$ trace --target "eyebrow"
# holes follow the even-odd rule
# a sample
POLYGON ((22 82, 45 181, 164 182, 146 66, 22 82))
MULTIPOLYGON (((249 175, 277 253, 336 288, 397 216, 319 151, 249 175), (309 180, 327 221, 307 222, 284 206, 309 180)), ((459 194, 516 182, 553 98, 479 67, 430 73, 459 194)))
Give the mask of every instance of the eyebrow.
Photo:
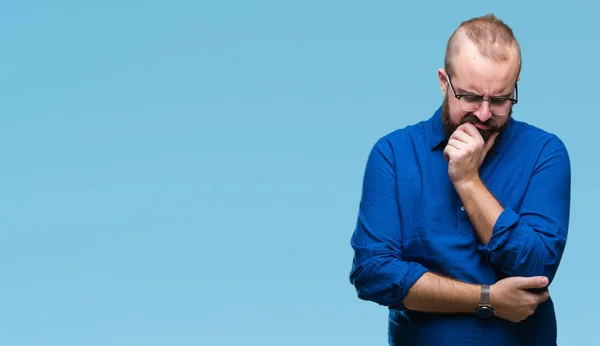
POLYGON ((461 94, 476 95, 481 95, 473 91, 468 91, 464 89, 460 88, 456 88, 455 90, 457 94, 461 94))
MULTIPOLYGON (((469 95, 475 95, 480 96, 482 95, 476 92, 466 90, 461 88, 457 88, 455 89, 458 96, 458 94, 469 95)), ((490 97, 494 98, 509 98, 513 96, 514 92, 515 91, 513 91, 500 95, 496 95, 490 97)))
POLYGON ((503 94, 504 95, 495 96, 491 96, 494 97, 501 97, 508 98, 513 97, 514 91, 511 91, 511 92, 503 94))

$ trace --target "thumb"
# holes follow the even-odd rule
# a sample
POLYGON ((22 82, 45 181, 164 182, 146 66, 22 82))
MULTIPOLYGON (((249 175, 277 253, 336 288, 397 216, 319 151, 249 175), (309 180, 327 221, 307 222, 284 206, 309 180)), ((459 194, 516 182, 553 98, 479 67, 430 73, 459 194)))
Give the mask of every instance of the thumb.
POLYGON ((497 137, 498 137, 499 133, 500 132, 495 132, 490 136, 488 140, 485 144, 483 151, 484 153, 484 157, 485 157, 494 144, 497 137))
POLYGON ((542 288, 546 287, 548 284, 548 278, 547 278, 543 276, 537 276, 535 277, 523 277, 517 285, 517 287, 521 289, 542 288))

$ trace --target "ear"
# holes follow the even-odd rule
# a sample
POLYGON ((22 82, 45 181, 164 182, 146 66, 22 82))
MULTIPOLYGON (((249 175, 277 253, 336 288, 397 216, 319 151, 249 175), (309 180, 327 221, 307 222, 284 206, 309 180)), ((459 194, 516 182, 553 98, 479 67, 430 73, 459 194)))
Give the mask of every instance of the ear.
POLYGON ((446 71, 442 68, 439 68, 438 71, 438 77, 440 85, 441 90, 443 95, 445 95, 448 87, 448 83, 446 71))

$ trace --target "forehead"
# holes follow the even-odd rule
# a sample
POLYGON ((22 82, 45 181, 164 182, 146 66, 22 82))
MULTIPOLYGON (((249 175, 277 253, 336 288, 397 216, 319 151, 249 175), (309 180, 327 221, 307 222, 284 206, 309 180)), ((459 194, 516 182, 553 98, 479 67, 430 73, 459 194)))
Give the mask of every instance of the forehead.
POLYGON ((483 56, 475 46, 467 40, 461 44, 459 52, 453 59, 454 75, 451 79, 457 88, 463 91, 474 92, 487 95, 498 95, 510 92, 513 88, 518 76, 519 64, 516 49, 512 49, 507 60, 496 60, 489 58, 483 56))

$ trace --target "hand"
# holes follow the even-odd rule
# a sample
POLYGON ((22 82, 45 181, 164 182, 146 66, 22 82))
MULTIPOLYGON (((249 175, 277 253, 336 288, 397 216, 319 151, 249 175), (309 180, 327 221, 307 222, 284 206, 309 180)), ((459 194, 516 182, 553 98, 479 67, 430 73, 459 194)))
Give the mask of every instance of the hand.
POLYGON ((478 179, 479 175, 479 169, 487 154, 493 145, 498 134, 498 132, 491 135, 486 143, 477 129, 473 124, 466 123, 459 126, 455 132, 450 137, 447 145, 444 151, 444 156, 449 163, 448 172, 450 178, 454 185, 467 181, 472 181, 478 179))
POLYGON ((537 293, 528 291, 528 289, 545 288, 548 284, 548 279, 544 277, 510 277, 501 280, 490 286, 490 302, 496 313, 495 315, 500 318, 514 322, 519 322, 524 320, 533 314, 539 304, 549 299, 549 294, 548 290, 537 293))

